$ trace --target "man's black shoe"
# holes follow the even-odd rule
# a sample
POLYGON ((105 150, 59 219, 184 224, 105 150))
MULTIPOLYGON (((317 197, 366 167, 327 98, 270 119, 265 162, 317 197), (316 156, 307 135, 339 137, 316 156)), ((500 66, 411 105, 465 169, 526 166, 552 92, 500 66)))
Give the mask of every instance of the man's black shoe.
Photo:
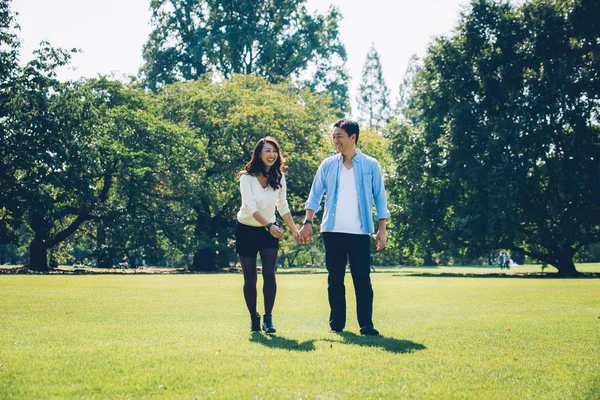
POLYGON ((360 333, 361 335, 376 336, 380 335, 379 331, 372 327, 365 327, 360 329, 360 333))

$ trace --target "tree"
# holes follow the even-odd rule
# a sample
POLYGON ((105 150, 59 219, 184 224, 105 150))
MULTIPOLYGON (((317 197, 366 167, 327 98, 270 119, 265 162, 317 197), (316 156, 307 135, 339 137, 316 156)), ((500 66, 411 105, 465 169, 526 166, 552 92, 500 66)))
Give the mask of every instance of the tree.
POLYGON ((309 14, 304 6, 305 0, 258 1, 218 0, 152 0, 151 5, 153 30, 144 48, 145 63, 141 71, 146 86, 155 91, 166 84, 196 79, 206 72, 215 72, 227 79, 236 74, 253 74, 265 77, 274 84, 288 77, 299 77, 312 69, 316 71, 307 83, 314 88, 332 89, 333 102, 344 110, 348 108, 347 95, 347 74, 338 76, 332 81, 330 72, 345 72, 344 64, 346 59, 345 48, 339 39, 338 24, 342 16, 334 6, 325 15, 309 14), (334 83, 343 87, 335 87, 334 83))
POLYGON ((181 199, 187 206, 187 221, 193 229, 193 238, 181 250, 185 253, 191 251, 195 254, 190 269, 205 271, 228 265, 236 258, 232 250, 232 242, 235 225, 235 215, 241 202, 236 175, 250 159, 255 143, 261 138, 268 135, 276 137, 287 153, 288 171, 288 198, 292 210, 300 216, 315 172, 324 156, 325 142, 322 121, 333 120, 332 111, 328 106, 325 99, 288 83, 270 84, 263 78, 249 75, 238 75, 225 82, 213 82, 210 76, 201 77, 198 81, 166 86, 160 94, 164 116, 175 123, 185 123, 193 133, 194 140, 201 142, 206 150, 197 156, 205 167, 195 184, 187 188, 181 199))
POLYGON ((519 6, 493 0, 478 0, 472 2, 470 13, 463 15, 455 35, 438 39, 429 49, 422 68, 415 79, 412 103, 413 121, 399 126, 392 136, 392 149, 398 160, 395 201, 404 207, 396 213, 397 223, 421 242, 439 248, 453 244, 462 252, 483 254, 489 248, 509 248, 555 266, 563 276, 577 275, 572 256, 583 246, 600 241, 600 127, 598 118, 600 97, 600 40, 600 9, 589 1, 532 1, 519 6))
POLYGON ((180 140, 176 127, 152 116, 146 94, 128 89, 118 82, 111 82, 106 79, 61 83, 55 79, 55 70, 68 62, 69 56, 67 52, 44 45, 33 60, 15 73, 12 79, 12 97, 5 105, 9 116, 3 120, 1 163, 0 185, 9 195, 0 206, 11 228, 24 224, 31 230, 33 237, 29 245, 29 269, 41 271, 48 270, 48 251, 64 242, 88 221, 105 221, 111 217, 131 210, 121 206, 120 202, 130 205, 134 199, 132 192, 141 197, 154 187, 169 187, 165 182, 175 173, 173 153, 184 147, 184 142, 180 140), (118 188, 133 186, 126 197, 112 195, 118 188))
MULTIPOLYGON (((5 122, 9 117, 10 110, 6 105, 11 102, 14 91, 13 89, 14 79, 18 66, 18 55, 19 43, 18 38, 15 32, 16 27, 15 21, 10 9, 10 1, 0 2, 0 138, 5 138, 9 134, 7 125, 5 122)), ((11 196, 10 189, 3 187, 0 191, 0 245, 14 243, 17 239, 15 232, 16 227, 12 218, 7 209, 3 206, 11 196)), ((0 155, 2 161, 7 157, 6 148, 3 141, 0 139, 0 155)), ((0 168, 0 180, 6 180, 1 177, 8 171, 4 168, 0 168)))
POLYGON ((412 92, 413 82, 420 66, 420 61, 416 54, 413 54, 410 58, 402 81, 399 87, 398 97, 396 103, 393 114, 396 119, 403 120, 407 118, 405 114, 409 106, 409 102, 412 96, 412 92))
POLYGON ((358 110, 361 116, 361 121, 369 127, 373 129, 380 129, 387 123, 391 110, 390 98, 390 93, 385 81, 379 55, 373 44, 367 55, 363 68, 361 80, 358 90, 357 100, 358 106, 358 110))
POLYGON ((161 106, 156 97, 124 86, 118 82, 103 79, 91 83, 97 98, 97 106, 101 111, 104 133, 102 141, 97 144, 103 150, 102 160, 108 164, 115 164, 114 181, 108 198, 103 207, 94 213, 93 229, 87 233, 95 236, 96 242, 95 252, 98 266, 111 267, 118 261, 127 261, 129 267, 135 267, 145 259, 162 259, 169 251, 168 247, 185 239, 185 235, 181 235, 181 205, 175 200, 184 196, 187 188, 198 176, 203 167, 196 155, 204 151, 202 144, 192 139, 190 132, 183 127, 166 121, 162 116, 161 106))

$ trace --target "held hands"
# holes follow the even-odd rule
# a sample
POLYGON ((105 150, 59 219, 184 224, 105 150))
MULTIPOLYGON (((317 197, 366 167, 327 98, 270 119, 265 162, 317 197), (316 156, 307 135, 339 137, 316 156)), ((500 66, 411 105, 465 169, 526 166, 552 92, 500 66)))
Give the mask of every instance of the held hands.
POLYGON ((296 239, 299 244, 305 244, 310 243, 312 234, 312 224, 304 224, 300 230, 298 235, 298 239, 296 239))

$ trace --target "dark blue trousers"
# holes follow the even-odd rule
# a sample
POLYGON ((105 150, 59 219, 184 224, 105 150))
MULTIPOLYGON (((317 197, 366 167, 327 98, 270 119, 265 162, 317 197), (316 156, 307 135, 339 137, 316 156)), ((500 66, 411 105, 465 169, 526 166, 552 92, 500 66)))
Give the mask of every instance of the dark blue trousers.
POLYGON ((356 297, 356 311, 360 328, 373 327, 372 315, 373 303, 373 291, 370 279, 370 235, 365 235, 328 232, 322 232, 325 248, 326 265, 328 272, 328 296, 330 307, 330 329, 339 330, 344 329, 346 320, 346 302, 344 281, 346 266, 349 260, 356 297))

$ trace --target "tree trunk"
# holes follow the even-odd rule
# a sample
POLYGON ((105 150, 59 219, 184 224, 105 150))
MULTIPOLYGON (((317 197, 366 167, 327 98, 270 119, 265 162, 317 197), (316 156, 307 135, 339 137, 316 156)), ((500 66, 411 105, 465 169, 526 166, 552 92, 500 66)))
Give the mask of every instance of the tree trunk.
POLYGON ((113 264, 112 255, 108 250, 106 246, 106 237, 105 226, 103 222, 98 225, 97 229, 96 242, 96 266, 99 268, 112 268, 113 264))
POLYGON ((433 258, 433 254, 428 248, 424 256, 424 266, 434 266, 436 265, 434 260, 433 258))
POLYGON ((192 265, 189 268, 190 271, 203 272, 216 271, 216 254, 215 250, 208 248, 200 249, 195 252, 192 265))
POLYGON ((558 275, 565 277, 573 277, 581 275, 576 269, 573 259, 573 252, 569 250, 570 251, 565 251, 558 255, 558 262, 555 266, 558 270, 558 275))
POLYGON ((29 256, 30 260, 28 268, 35 271, 45 272, 50 270, 47 260, 47 248, 44 240, 39 238, 35 237, 32 241, 29 246, 29 256))

